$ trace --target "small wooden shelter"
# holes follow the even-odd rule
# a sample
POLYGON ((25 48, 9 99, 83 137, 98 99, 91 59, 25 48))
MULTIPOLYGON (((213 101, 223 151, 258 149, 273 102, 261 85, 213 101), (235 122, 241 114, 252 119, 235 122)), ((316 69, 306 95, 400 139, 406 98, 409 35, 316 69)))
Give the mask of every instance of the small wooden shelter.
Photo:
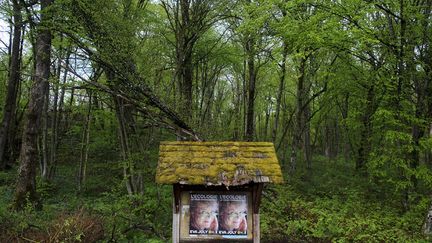
POLYGON ((282 172, 272 143, 264 142, 200 142, 176 141, 174 142, 161 142, 159 160, 156 175, 156 182, 162 184, 172 184, 174 193, 173 202, 173 242, 260 242, 259 219, 259 209, 262 189, 264 183, 275 183, 279 184, 283 182, 282 172))

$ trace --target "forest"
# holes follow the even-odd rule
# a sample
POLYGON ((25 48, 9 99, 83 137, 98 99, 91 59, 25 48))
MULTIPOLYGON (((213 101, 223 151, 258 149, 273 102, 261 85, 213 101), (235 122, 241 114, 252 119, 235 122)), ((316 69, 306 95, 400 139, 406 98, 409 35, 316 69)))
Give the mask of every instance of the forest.
POLYGON ((283 173, 284 184, 264 186, 260 212, 261 242, 429 242, 432 232, 432 0, 89 0, 0 0, 0 242, 171 242, 173 186, 156 184, 155 177, 160 141, 252 141, 273 143, 283 173))

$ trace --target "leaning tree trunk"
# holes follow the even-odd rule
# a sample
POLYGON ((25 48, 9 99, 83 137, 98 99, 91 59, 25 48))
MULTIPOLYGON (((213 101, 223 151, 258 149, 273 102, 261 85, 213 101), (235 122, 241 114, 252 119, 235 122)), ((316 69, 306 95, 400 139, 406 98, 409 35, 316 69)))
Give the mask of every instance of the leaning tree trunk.
MULTIPOLYGON (((135 161, 131 157, 134 145, 135 146, 142 151, 143 147, 140 140, 131 141, 130 135, 136 133, 136 129, 135 122, 133 118, 133 113, 134 105, 122 97, 112 94, 116 115, 118 121, 119 129, 119 139, 120 145, 121 155, 123 162, 123 176, 126 184, 126 188, 129 195, 135 194, 143 192, 142 177, 140 174, 135 173, 135 161)), ((109 82, 112 84, 110 88, 114 91, 118 90, 119 86, 119 81, 116 76, 112 71, 107 69, 105 71, 107 75, 109 82)))
MULTIPOLYGON (((18 210, 22 210, 26 205, 29 201, 38 208, 41 206, 36 190, 36 169, 38 162, 37 140, 39 132, 39 128, 46 89, 50 72, 50 65, 51 43, 52 38, 50 30, 46 28, 40 28, 37 33, 35 62, 36 64, 35 74, 30 95, 29 105, 27 110, 20 155, 20 164, 18 172, 14 203, 13 207, 18 210)), ((44 10, 51 4, 52 0, 41 0, 41 26, 45 23, 48 17, 44 10)))
POLYGON ((20 76, 20 60, 21 62, 20 53, 21 38, 22 26, 22 22, 21 7, 17 0, 12 0, 13 8, 13 16, 14 24, 13 37, 11 51, 11 55, 10 68, 7 92, 4 109, 3 117, 0 129, 0 170, 6 168, 8 163, 6 157, 8 146, 12 146, 11 127, 13 125, 16 109, 18 87, 20 76))

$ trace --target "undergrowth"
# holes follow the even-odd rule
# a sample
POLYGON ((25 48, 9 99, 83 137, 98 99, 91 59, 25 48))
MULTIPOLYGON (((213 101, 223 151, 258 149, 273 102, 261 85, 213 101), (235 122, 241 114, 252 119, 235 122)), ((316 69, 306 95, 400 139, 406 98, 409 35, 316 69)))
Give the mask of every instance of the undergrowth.
MULTIPOLYGON (((121 164, 116 160, 97 160, 93 158, 89 163, 88 179, 83 190, 78 193, 75 179, 76 165, 64 162, 59 165, 55 180, 49 183, 38 180, 38 189, 43 201, 44 207, 42 211, 36 211, 30 206, 21 212, 15 212, 10 210, 16 173, 12 170, 7 172, 0 172, 0 242, 21 242, 25 241, 42 242, 169 242, 171 235, 171 213, 172 191, 171 186, 162 186, 154 184, 154 174, 158 151, 155 149, 143 155, 143 165, 139 168, 144 175, 144 194, 127 196, 121 173, 121 164)), ((421 232, 424 217, 430 204, 430 199, 424 194, 412 193, 409 211, 403 210, 400 206, 401 196, 361 176, 357 176, 351 163, 341 160, 331 160, 321 157, 315 157, 312 171, 300 166, 294 175, 285 175, 286 184, 280 185, 268 185, 264 189, 261 207, 261 237, 263 242, 428 242, 421 232)))

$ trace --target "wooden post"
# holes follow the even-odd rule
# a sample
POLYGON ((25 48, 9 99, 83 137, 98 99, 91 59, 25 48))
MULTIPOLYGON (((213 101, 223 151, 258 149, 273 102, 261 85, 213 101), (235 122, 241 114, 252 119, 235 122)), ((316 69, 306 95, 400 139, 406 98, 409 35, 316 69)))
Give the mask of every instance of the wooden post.
POLYGON ((179 211, 180 203, 180 189, 178 184, 174 184, 173 187, 173 214, 172 233, 172 242, 175 243, 179 243, 180 241, 180 209, 179 211))
POLYGON ((261 201, 261 197, 263 188, 263 183, 253 184, 252 194, 253 200, 253 242, 255 243, 259 243, 260 241, 260 218, 259 209, 261 201))
POLYGON ((175 243, 179 243, 179 239, 180 237, 179 233, 180 225, 180 214, 178 213, 173 213, 173 219, 172 236, 172 242, 175 243))
POLYGON ((253 243, 260 243, 260 214, 258 213, 254 213, 253 216, 253 243))

